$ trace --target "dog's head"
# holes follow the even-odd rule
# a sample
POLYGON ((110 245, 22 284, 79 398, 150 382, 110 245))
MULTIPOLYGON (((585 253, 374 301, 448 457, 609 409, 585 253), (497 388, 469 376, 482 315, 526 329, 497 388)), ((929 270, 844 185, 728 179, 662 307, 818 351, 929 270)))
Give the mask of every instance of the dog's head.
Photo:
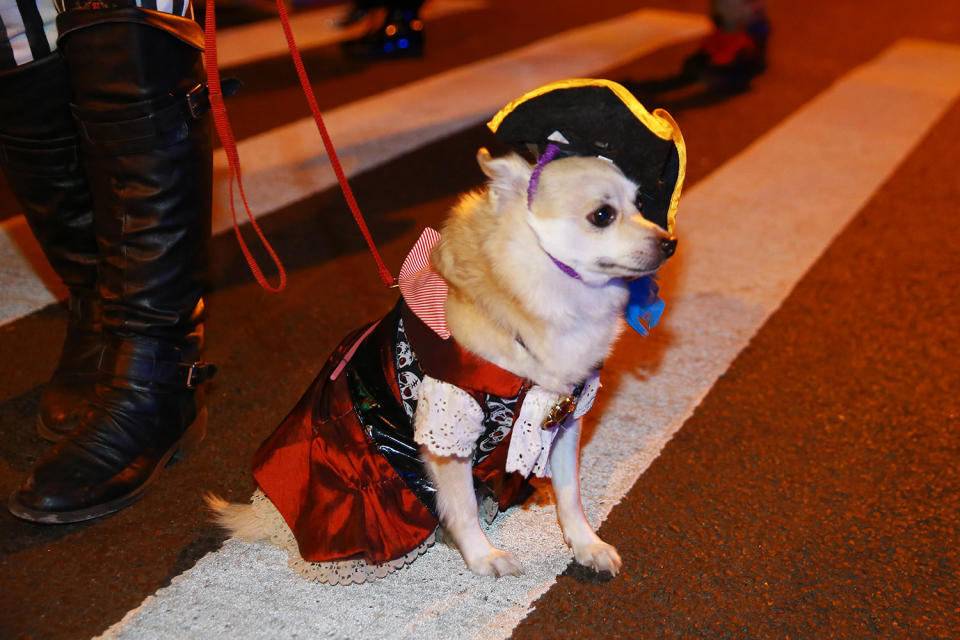
POLYGON ((562 270, 591 284, 601 284, 615 278, 629 278, 647 275, 657 270, 676 248, 674 230, 677 208, 685 172, 686 150, 680 129, 662 108, 649 112, 622 85, 603 79, 571 79, 548 84, 524 95, 502 108, 487 125, 501 140, 519 152, 531 151, 538 160, 534 169, 513 161, 483 169, 490 175, 500 174, 493 182, 526 181, 527 220, 541 246, 562 270))
POLYGON ((567 156, 533 168, 516 153, 494 159, 482 149, 477 157, 481 168, 490 179, 489 186, 497 207, 503 214, 508 207, 511 214, 500 218, 506 223, 528 225, 536 237, 542 250, 568 274, 592 285, 602 285, 615 278, 632 278, 654 273, 673 253, 677 242, 667 231, 643 216, 643 200, 638 185, 627 177, 610 161, 596 157, 567 156))

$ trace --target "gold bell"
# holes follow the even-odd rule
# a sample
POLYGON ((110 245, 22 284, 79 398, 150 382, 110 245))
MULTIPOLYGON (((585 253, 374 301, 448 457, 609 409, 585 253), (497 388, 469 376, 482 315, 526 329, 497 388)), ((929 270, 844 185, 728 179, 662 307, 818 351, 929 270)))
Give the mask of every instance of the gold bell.
POLYGON ((552 408, 548 412, 541 426, 542 429, 548 429, 553 427, 565 420, 574 410, 576 406, 576 399, 571 395, 567 395, 559 398, 552 408))

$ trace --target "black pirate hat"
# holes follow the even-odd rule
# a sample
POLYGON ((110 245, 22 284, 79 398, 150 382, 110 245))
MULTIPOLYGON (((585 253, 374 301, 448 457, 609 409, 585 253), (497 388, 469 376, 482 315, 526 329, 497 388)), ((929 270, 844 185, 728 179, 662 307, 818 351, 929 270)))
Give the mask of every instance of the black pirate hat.
POLYGON ((651 115, 629 91, 617 83, 600 79, 570 79, 549 84, 529 92, 501 109, 487 125, 499 139, 518 151, 533 150, 541 158, 549 151, 549 157, 598 156, 610 160, 629 178, 639 185, 637 197, 642 216, 673 234, 677 207, 685 173, 686 151, 680 129, 666 111, 657 108, 651 115))

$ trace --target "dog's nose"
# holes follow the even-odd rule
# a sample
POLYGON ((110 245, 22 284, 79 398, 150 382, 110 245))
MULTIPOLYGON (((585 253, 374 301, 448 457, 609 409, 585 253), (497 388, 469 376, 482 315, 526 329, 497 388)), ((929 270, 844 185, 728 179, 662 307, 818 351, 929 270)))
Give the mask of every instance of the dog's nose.
POLYGON ((660 247, 666 259, 667 258, 671 257, 674 253, 676 249, 677 241, 675 238, 665 238, 660 240, 660 247))

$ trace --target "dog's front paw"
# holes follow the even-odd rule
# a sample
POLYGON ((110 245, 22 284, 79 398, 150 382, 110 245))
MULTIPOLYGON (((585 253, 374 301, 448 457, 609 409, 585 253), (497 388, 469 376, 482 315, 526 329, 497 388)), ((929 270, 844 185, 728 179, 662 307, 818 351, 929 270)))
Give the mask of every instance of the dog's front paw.
POLYGON ((479 575, 492 576, 499 578, 505 576, 516 576, 524 574, 524 570, 520 561, 513 555, 499 549, 493 548, 485 555, 474 559, 466 560, 468 568, 473 572, 479 575))
POLYGON ((615 547, 598 539, 593 542, 579 546, 574 546, 574 553, 576 561, 580 564, 598 571, 607 571, 616 577, 622 565, 622 561, 615 547))

